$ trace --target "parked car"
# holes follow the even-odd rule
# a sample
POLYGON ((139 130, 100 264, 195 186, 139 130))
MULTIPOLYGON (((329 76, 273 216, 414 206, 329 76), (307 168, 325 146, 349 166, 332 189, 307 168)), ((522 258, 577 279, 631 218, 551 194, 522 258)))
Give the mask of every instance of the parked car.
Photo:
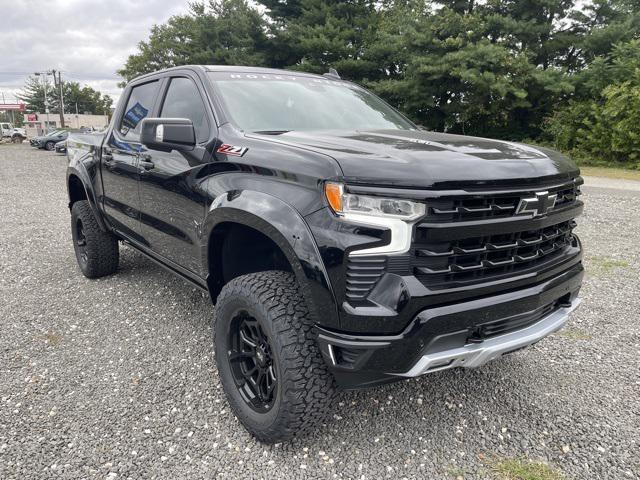
POLYGON ((0 125, 0 138, 10 138, 13 143, 19 143, 26 139, 26 133, 25 128, 15 127, 10 123, 1 122, 0 125))
POLYGON ((55 149, 56 153, 63 153, 63 154, 67 152, 67 144, 66 146, 67 141, 66 140, 62 140, 62 141, 56 143, 55 145, 55 149))
POLYGON ((14 128, 13 124, 6 122, 0 122, 0 138, 4 138, 11 137, 11 134, 14 129, 14 128))
POLYGON ((25 128, 21 128, 17 127, 12 130, 10 134, 12 142, 15 143, 22 143, 27 137, 25 128))
POLYGON ((373 94, 331 73, 325 76, 250 67, 184 66, 145 75, 128 83, 106 133, 70 135, 67 180, 73 242, 80 270, 88 279, 113 274, 118 270, 120 241, 142 252, 164 268, 209 294, 215 305, 213 341, 219 377, 233 412, 250 433, 263 442, 280 442, 311 428, 322 420, 338 389, 361 388, 458 367, 477 367, 535 343, 564 326, 570 312, 578 306, 583 273, 581 242, 573 231, 582 209, 580 171, 570 159, 552 150, 511 142, 424 131, 373 94))
POLYGON ((56 130, 46 135, 34 137, 30 139, 31 146, 42 149, 50 150, 51 151, 55 149, 55 144, 62 140, 66 140, 69 134, 68 130, 56 130))

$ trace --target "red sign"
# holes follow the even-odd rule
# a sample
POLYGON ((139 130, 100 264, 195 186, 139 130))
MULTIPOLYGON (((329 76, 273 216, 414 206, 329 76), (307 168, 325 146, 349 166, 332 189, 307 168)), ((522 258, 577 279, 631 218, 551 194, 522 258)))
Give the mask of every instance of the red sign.
POLYGON ((26 107, 27 106, 23 103, 12 104, 8 104, 4 103, 6 104, 0 104, 0 111, 4 110, 5 111, 10 110, 25 111, 26 107))
POLYGON ((37 121, 37 115, 35 114, 27 114, 27 121, 29 122, 33 122, 37 121))

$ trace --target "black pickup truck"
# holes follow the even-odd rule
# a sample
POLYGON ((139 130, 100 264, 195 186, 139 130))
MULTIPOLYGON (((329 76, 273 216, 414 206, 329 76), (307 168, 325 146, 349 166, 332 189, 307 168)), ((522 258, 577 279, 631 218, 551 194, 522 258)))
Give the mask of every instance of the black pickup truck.
POLYGON ((234 413, 246 428, 261 441, 279 443, 320 422, 338 390, 366 387, 456 367, 475 367, 536 342, 562 327, 577 304, 583 273, 581 243, 573 231, 582 209, 579 169, 568 159, 555 151, 515 143, 424 131, 370 92, 331 73, 322 76, 250 67, 184 66, 145 75, 128 83, 106 133, 71 135, 68 141, 69 166, 67 180, 73 242, 80 269, 89 279, 116 273, 121 241, 207 293, 215 305, 213 342, 220 379, 234 413))

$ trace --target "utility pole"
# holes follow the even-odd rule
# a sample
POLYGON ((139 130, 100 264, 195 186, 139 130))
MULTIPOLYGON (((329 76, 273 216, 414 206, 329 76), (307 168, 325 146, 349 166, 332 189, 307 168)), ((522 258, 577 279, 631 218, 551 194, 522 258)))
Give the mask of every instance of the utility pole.
POLYGON ((50 73, 46 71, 42 71, 44 72, 35 72, 34 74, 37 76, 43 76, 44 94, 44 101, 46 117, 45 134, 48 132, 49 124, 49 106, 47 96, 47 75, 50 73))
POLYGON ((61 76, 61 71, 57 71, 58 75, 56 78, 56 70, 52 70, 54 81, 54 85, 58 87, 59 103, 59 109, 61 129, 65 127, 64 116, 64 105, 63 90, 63 86, 61 76))

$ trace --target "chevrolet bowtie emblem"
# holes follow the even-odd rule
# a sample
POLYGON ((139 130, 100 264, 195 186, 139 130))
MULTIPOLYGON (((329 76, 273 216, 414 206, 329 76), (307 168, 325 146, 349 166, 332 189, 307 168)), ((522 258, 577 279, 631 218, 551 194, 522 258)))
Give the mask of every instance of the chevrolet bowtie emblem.
POLYGON ((557 198, 557 194, 550 195, 546 190, 542 192, 536 192, 534 198, 527 198, 521 199, 516 211, 516 215, 523 214, 530 214, 534 217, 543 216, 554 206, 557 198))

